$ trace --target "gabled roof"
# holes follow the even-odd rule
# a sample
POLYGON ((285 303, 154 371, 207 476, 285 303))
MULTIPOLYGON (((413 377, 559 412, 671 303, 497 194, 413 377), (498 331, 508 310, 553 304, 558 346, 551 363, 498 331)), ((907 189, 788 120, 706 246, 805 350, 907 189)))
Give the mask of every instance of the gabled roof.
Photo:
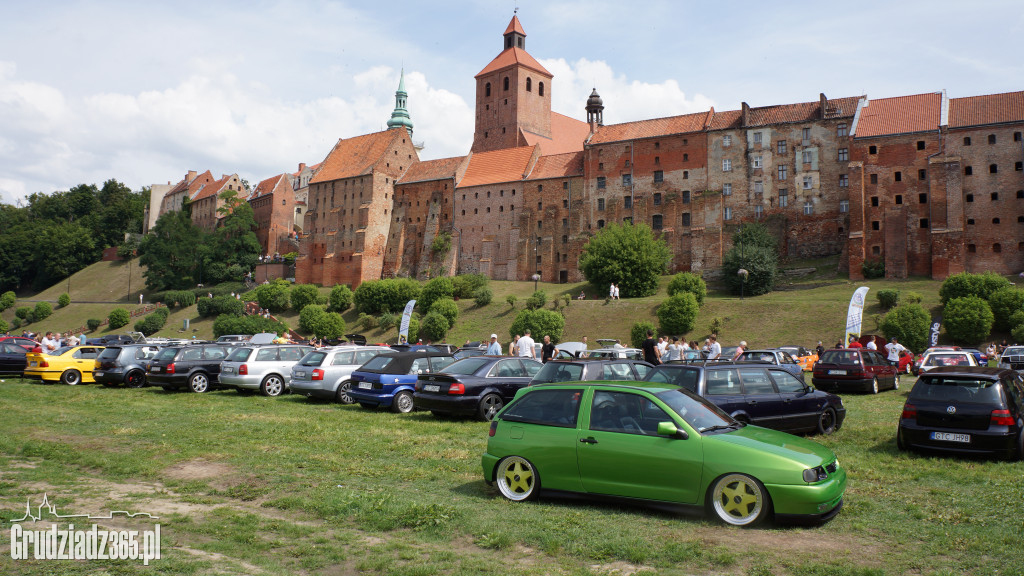
POLYGON ((463 156, 416 162, 412 165, 399 180, 399 184, 447 179, 454 179, 460 166, 466 157, 463 156))
POLYGON ((504 33, 502 34, 505 35, 514 32, 518 33, 524 36, 527 36, 521 24, 516 15, 514 15, 504 33))
POLYGON ((527 180, 535 180, 579 176, 583 175, 584 151, 577 151, 564 154, 541 156, 536 163, 527 180))
POLYGON ((708 130, 727 130, 738 129, 742 127, 742 111, 738 110, 732 110, 717 112, 712 108, 711 113, 711 117, 708 130))
POLYGON ((293 191, 287 174, 282 174, 284 173, 268 178, 258 184, 246 200, 250 200, 275 193, 288 193, 293 191))
POLYGON ((551 112, 551 137, 547 138, 524 130, 522 132, 524 138, 529 145, 540 145, 543 154, 559 154, 582 150, 590 131, 588 123, 557 113, 551 112))
POLYGON ((403 129, 395 129, 358 136, 346 139, 340 139, 322 163, 319 169, 311 179, 310 183, 327 182, 340 179, 369 174, 377 163, 381 162, 384 155, 395 139, 402 135, 408 136, 408 132, 403 129))
POLYGON ((183 179, 165 193, 165 197, 184 192, 190 197, 201 187, 205 184, 213 181, 212 173, 208 170, 198 175, 191 180, 183 179))
POLYGON ((939 130, 941 120, 942 93, 937 92, 908 96, 869 100, 862 106, 856 126, 856 133, 852 135, 858 138, 939 130))
POLYGON ((599 127, 588 143, 591 145, 677 134, 703 131, 709 112, 700 112, 692 114, 603 126, 599 127))
POLYGON ((222 178, 201 186, 194 192, 190 195, 190 200, 194 202, 212 197, 216 197, 234 175, 224 175, 222 178))
POLYGON ((951 99, 949 124, 951 128, 1018 122, 1024 122, 1024 92, 1006 93, 951 99))
POLYGON ((524 178, 535 151, 535 147, 531 146, 520 147, 477 153, 472 155, 465 173, 458 186, 462 187, 520 181, 524 178))
MULTIPOLYGON (((323 162, 312 165, 308 165, 305 167, 313 172, 314 172, 323 164, 321 163, 323 162)), ((301 175, 303 171, 298 171, 292 173, 292 175, 297 177, 301 175)))
POLYGON ((766 126, 774 124, 808 122, 824 118, 831 119, 846 117, 853 117, 857 109, 858 97, 849 97, 826 101, 826 110, 822 113, 820 101, 770 106, 749 109, 746 127, 766 126))
POLYGON ((539 62, 523 49, 515 47, 511 47, 506 49, 496 57, 482 70, 474 77, 479 77, 501 69, 517 65, 534 70, 547 76, 552 78, 552 74, 545 69, 539 62))

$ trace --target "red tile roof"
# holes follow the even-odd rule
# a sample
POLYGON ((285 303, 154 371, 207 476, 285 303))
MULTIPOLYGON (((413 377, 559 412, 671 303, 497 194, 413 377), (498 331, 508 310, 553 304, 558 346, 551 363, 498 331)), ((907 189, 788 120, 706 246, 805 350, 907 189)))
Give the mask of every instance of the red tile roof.
POLYGON ((861 110, 854 136, 858 138, 938 130, 941 120, 942 93, 929 93, 909 96, 868 100, 861 110))
POLYGON ((827 100, 825 115, 821 114, 821 105, 820 101, 750 108, 748 114, 747 127, 755 127, 776 124, 806 122, 817 120, 823 117, 831 119, 846 117, 851 118, 855 115, 859 98, 855 97, 827 100))
POLYGON ((208 169, 189 181, 183 179, 167 192, 165 193, 165 197, 188 190, 187 195, 191 197, 202 185, 213 181, 212 173, 208 169))
POLYGON ((457 183, 459 187, 463 187, 519 181, 524 178, 535 151, 535 147, 531 146, 519 147, 478 153, 472 155, 465 173, 461 181, 457 183))
POLYGON ((277 193, 288 192, 292 191, 292 187, 288 179, 286 174, 281 174, 271 177, 260 182, 253 190, 247 199, 250 200, 270 194, 277 193))
POLYGON ((1024 92, 1007 93, 950 99, 949 127, 953 128, 1015 122, 1024 122, 1024 92))
POLYGON ((569 153, 544 156, 540 157, 529 175, 528 180, 535 180, 564 177, 577 176, 582 176, 584 155, 583 150, 569 153))
POLYGON ((703 128, 710 112, 701 112, 686 115, 601 126, 590 140, 589 145, 685 133, 700 132, 703 128))
POLYGON ((474 77, 479 77, 492 72, 516 65, 522 66, 552 77, 552 74, 545 69, 540 63, 524 50, 516 47, 512 47, 506 49, 496 57, 482 70, 474 77))
MULTIPOLYGON (((313 172, 317 172, 315 171, 323 164, 321 163, 317 163, 317 164, 312 165, 308 165, 305 167, 309 169, 313 172)), ((295 177, 301 175, 302 171, 297 171, 292 173, 295 177)))
POLYGON ((527 36, 521 24, 516 15, 514 15, 508 26, 503 34, 504 35, 508 34, 512 32, 516 32, 524 36, 527 36))
POLYGON ((464 156, 446 158, 416 162, 411 166, 399 180, 401 184, 454 178, 460 166, 466 157, 464 156))
POLYGON ((738 110, 733 110, 718 112, 711 108, 711 119, 708 130, 723 130, 738 129, 742 127, 742 111, 738 110))
POLYGON ((382 161, 383 156, 395 139, 408 132, 402 130, 395 129, 358 136, 346 139, 340 139, 322 163, 319 169, 311 179, 310 183, 327 182, 340 179, 369 174, 377 163, 382 161))
POLYGON ((589 135, 590 128, 587 123, 572 118, 552 111, 551 116, 551 139, 526 131, 522 131, 523 137, 529 145, 540 145, 543 155, 559 154, 582 150, 585 141, 589 135))
POLYGON ((225 175, 220 179, 209 183, 202 186, 195 192, 191 195, 190 200, 193 202, 216 196, 227 184, 232 177, 232 175, 225 175))

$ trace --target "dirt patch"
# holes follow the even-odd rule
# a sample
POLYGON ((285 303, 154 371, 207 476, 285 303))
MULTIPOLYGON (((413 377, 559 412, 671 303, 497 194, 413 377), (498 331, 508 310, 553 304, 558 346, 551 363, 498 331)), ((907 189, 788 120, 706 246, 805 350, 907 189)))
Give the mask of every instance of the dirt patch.
POLYGON ((222 490, 238 484, 239 480, 237 469, 229 464, 204 459, 200 458, 181 462, 168 467, 162 472, 165 477, 176 480, 189 481, 206 481, 215 489, 222 490))
POLYGON ((605 574, 611 576, 631 576, 639 572, 654 572, 653 568, 641 566, 637 566, 624 561, 611 562, 613 563, 592 565, 589 568, 594 572, 600 574, 605 574))
POLYGON ((219 570, 223 570, 224 563, 235 563, 240 569, 239 574, 263 574, 266 572, 257 566, 219 553, 209 552, 180 545, 174 548, 200 558, 214 562, 218 566, 219 570))
POLYGON ((732 530, 723 528, 701 538, 707 546, 723 546, 727 548, 742 547, 760 549, 767 551, 807 554, 821 554, 825 552, 827 557, 836 558, 844 555, 859 559, 858 563, 873 558, 881 558, 881 550, 873 543, 865 542, 852 537, 818 533, 810 530, 793 533, 788 531, 752 530, 732 530))

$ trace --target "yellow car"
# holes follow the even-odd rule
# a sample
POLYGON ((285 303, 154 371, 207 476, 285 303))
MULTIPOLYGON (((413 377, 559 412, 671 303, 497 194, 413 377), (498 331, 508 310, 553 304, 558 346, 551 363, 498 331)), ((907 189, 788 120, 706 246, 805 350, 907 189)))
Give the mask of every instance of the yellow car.
POLYGON ((59 381, 68 385, 76 385, 82 383, 94 383, 93 372, 98 356, 104 347, 86 345, 88 346, 63 347, 56 350, 51 354, 33 352, 26 354, 26 367, 24 373, 25 378, 39 379, 45 382, 54 382, 59 381))

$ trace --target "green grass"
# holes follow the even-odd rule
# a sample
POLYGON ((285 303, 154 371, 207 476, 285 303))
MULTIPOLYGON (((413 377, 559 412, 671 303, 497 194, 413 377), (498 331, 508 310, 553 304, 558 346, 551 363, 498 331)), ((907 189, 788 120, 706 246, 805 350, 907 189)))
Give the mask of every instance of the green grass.
POLYGON ((519 504, 508 503, 483 483, 478 460, 486 445, 486 423, 436 419, 425 413, 400 415, 285 396, 271 399, 225 391, 201 395, 82 386, 44 386, 10 378, 0 385, 0 518, 20 517, 27 497, 37 502, 44 492, 62 509, 75 514, 123 508, 160 514, 165 558, 149 569, 133 564, 14 562, 0 540, 0 574, 133 574, 155 569, 168 574, 349 574, 599 574, 640 568, 659 574, 897 575, 906 574, 1024 574, 1020 496, 1024 491, 1024 464, 911 455, 897 452, 892 435, 906 391, 844 397, 849 411, 845 426, 833 436, 814 438, 834 449, 850 474, 845 508, 832 522, 817 528, 778 527, 750 530, 727 528, 701 518, 633 507, 554 498, 519 504))

